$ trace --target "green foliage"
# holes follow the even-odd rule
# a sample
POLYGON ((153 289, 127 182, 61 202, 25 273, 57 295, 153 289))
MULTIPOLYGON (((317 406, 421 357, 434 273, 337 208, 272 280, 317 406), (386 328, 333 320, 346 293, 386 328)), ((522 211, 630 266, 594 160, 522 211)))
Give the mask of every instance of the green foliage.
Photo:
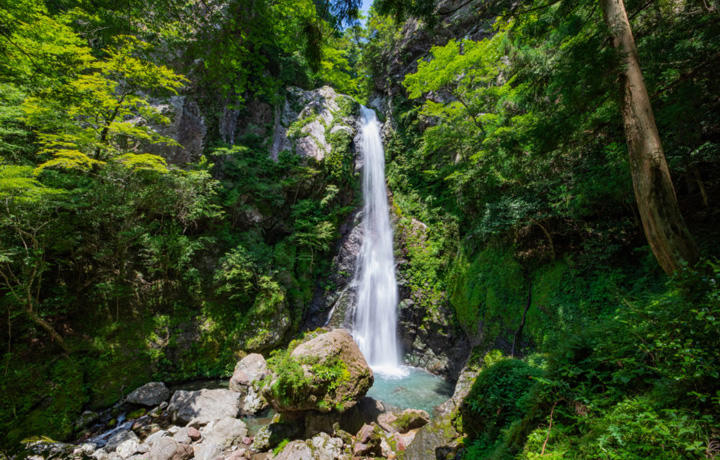
POLYGON ((526 283, 522 268, 514 258, 512 250, 498 246, 489 246, 477 255, 472 261, 468 261, 466 255, 462 252, 456 257, 450 276, 450 301, 454 308, 459 322, 468 334, 475 335, 480 333, 489 339, 497 337, 504 333, 504 328, 511 327, 521 314, 526 302, 526 283))
POLYGON ((481 371, 464 401, 461 409, 463 424, 463 430, 473 439, 482 439, 488 447, 494 444, 503 429, 522 417, 526 410, 527 398, 530 389, 534 383, 533 378, 539 376, 540 372, 522 361, 514 359, 501 359, 481 371))

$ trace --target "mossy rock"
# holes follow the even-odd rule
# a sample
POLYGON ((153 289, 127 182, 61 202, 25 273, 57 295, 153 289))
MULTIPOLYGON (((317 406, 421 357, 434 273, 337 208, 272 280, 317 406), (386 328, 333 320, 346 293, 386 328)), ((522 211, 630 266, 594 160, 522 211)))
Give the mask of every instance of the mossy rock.
POLYGON ((332 331, 309 334, 302 343, 293 342, 287 350, 276 354, 268 361, 273 374, 266 384, 263 391, 277 411, 287 413, 309 411, 329 412, 333 410, 342 412, 354 406, 366 393, 375 381, 372 372, 348 331, 340 328, 332 331))

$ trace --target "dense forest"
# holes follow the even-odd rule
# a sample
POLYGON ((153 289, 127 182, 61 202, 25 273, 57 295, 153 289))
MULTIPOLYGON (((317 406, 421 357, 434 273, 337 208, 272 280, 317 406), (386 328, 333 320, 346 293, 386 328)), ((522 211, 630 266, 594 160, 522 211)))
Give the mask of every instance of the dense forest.
MULTIPOLYGON (((437 412, 406 447, 374 424, 378 450, 363 453, 366 457, 493 459, 518 458, 714 458, 720 456, 720 13, 718 0, 376 0, 366 14, 357 0, 0 0, 0 333, 3 349, 0 389, 0 458, 26 458, 28 446, 37 440, 74 442, 90 436, 82 416, 116 408, 133 389, 155 380, 170 384, 227 377, 247 353, 263 353, 278 376, 267 393, 286 424, 300 423, 282 411, 305 396, 303 371, 289 354, 335 311, 352 276, 339 255, 363 201, 355 142, 360 105, 373 107, 381 121, 401 299, 399 331, 407 361, 457 383, 453 408, 437 412)), ((349 377, 341 360, 324 367, 313 361, 313 372, 324 373, 325 390, 349 377)), ((285 432, 257 458, 296 458, 282 449, 305 436, 285 432)), ((345 399, 331 410, 344 412, 345 399)))

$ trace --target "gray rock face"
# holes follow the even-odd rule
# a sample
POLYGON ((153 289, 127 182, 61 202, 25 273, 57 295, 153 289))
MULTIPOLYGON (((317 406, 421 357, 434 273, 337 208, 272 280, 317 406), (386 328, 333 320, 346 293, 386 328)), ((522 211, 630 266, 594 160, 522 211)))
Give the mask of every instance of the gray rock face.
POLYGON ((173 394, 168 409, 174 421, 189 424, 200 426, 228 417, 236 418, 241 410, 242 396, 238 393, 230 390, 218 389, 204 389, 195 391, 178 390, 173 394))
POLYGON ((232 377, 229 383, 229 388, 243 395, 243 402, 242 409, 243 413, 252 415, 257 413, 268 407, 269 404, 259 391, 260 383, 263 379, 269 376, 270 372, 266 362, 262 355, 254 353, 247 356, 237 363, 232 377))
POLYGON ((357 109, 355 102, 350 97, 336 93, 332 87, 326 86, 310 91, 305 91, 299 88, 291 87, 287 89, 287 97, 284 105, 275 112, 274 134, 271 149, 271 157, 276 161, 280 152, 286 150, 291 151, 304 158, 313 158, 318 161, 322 161, 332 148, 331 134, 336 133, 340 130, 345 130, 352 139, 357 131, 355 116, 357 109))
POLYGON ((424 368, 433 373, 456 379, 467 357, 469 349, 469 342, 464 332, 454 321, 454 314, 446 294, 438 296, 422 288, 411 288, 412 264, 412 249, 420 249, 428 243, 428 227, 417 219, 393 215, 395 246, 401 248, 401 256, 396 260, 399 294, 400 301, 398 307, 399 336, 406 354, 405 361, 411 365, 424 368))
POLYGON ((170 118, 171 122, 166 126, 153 126, 155 130, 162 135, 174 139, 180 146, 175 146, 163 144, 151 144, 144 147, 148 152, 162 156, 170 163, 178 165, 183 165, 198 160, 202 154, 204 146, 204 140, 207 130, 204 118, 197 103, 184 96, 174 96, 165 104, 156 106, 162 113, 170 118))
POLYGON ((463 401, 470 391, 475 380, 482 369, 480 365, 474 365, 468 362, 463 368, 457 380, 454 391, 453 396, 437 408, 440 414, 445 415, 449 415, 460 408, 463 401))
POLYGON ((213 444, 220 447, 221 451, 227 449, 234 445, 239 445, 247 435, 247 428, 244 422, 235 418, 226 417, 222 419, 212 422, 201 429, 202 438, 203 440, 199 445, 208 445, 213 444))
POLYGON ((156 406, 167 400, 170 396, 170 392, 163 382, 150 382, 134 390, 126 397, 126 401, 130 403, 151 407, 156 406))

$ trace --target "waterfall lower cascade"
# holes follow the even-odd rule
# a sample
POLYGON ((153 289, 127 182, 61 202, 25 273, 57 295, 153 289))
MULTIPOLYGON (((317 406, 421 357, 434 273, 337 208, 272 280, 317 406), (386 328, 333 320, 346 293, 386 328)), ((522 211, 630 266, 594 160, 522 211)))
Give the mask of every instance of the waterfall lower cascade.
POLYGON ((357 278, 358 300, 355 314, 353 335, 368 363, 374 371, 381 374, 401 376, 406 375, 406 370, 401 366, 400 351, 397 335, 397 308, 398 298, 393 251, 393 235, 390 223, 389 210, 385 181, 385 165, 384 152, 380 135, 380 125, 374 111, 363 106, 361 110, 362 114, 361 142, 360 149, 363 156, 363 185, 362 189, 364 198, 363 219, 364 236, 358 260, 357 278))

